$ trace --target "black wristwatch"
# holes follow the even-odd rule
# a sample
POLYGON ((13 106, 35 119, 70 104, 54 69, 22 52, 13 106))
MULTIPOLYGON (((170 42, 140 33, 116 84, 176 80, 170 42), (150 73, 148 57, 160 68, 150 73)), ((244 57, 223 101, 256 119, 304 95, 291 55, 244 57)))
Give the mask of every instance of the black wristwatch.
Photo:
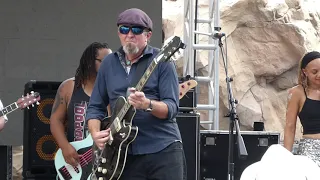
POLYGON ((149 112, 151 112, 153 109, 153 107, 151 99, 150 100, 149 107, 144 111, 149 112))

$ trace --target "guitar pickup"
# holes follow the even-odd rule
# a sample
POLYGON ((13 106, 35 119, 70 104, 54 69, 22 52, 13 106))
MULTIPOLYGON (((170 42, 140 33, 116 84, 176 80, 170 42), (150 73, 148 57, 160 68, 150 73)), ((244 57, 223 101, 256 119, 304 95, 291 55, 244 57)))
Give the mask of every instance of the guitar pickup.
POLYGON ((72 178, 70 174, 65 167, 63 167, 59 169, 59 171, 62 176, 64 180, 71 180, 72 178))
POLYGON ((109 140, 108 139, 108 144, 111 146, 112 143, 114 138, 113 137, 112 133, 110 133, 109 140))

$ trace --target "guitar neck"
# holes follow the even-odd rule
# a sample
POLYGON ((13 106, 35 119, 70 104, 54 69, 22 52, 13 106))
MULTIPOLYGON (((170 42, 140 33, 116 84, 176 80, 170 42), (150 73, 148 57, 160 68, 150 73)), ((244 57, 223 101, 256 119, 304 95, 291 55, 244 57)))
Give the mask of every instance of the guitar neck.
POLYGON ((157 67, 158 63, 157 64, 155 60, 153 61, 152 62, 146 70, 142 77, 137 84, 135 88, 137 92, 138 91, 142 91, 142 90, 144 87, 146 83, 150 77, 152 73, 155 69, 157 67))
POLYGON ((3 116, 4 116, 18 109, 19 108, 16 102, 14 103, 13 103, 5 107, 1 110, 0 111, 0 117, 3 116))
MULTIPOLYGON (((152 73, 155 69, 157 67, 158 63, 157 64, 155 60, 150 64, 145 72, 142 77, 137 84, 135 88, 137 92, 138 91, 142 91, 143 88, 150 77, 152 73)), ((119 119, 123 119, 125 115, 131 106, 129 103, 126 103, 122 109, 119 113, 117 117, 119 117, 119 119)))

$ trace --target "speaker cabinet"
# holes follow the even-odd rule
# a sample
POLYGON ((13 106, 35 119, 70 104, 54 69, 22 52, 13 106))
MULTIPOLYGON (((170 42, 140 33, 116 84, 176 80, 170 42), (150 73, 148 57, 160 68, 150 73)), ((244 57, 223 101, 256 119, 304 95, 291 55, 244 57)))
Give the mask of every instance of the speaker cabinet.
POLYGON ((199 170, 199 155, 198 157, 199 151, 199 128, 200 120, 199 115, 195 114, 185 113, 179 113, 176 118, 180 131, 182 138, 185 155, 186 159, 187 169, 187 180, 198 180, 199 170))
MULTIPOLYGON (((200 132, 200 168, 201 166, 200 175, 200 179, 205 179, 224 180, 228 179, 228 165, 229 135, 229 131, 220 131, 204 130, 200 132)), ((279 133, 266 132, 260 131, 245 131, 241 132, 247 151, 248 155, 246 159, 242 160, 238 158, 238 149, 236 143, 234 146, 234 160, 235 166, 234 171, 234 179, 240 179, 241 175, 245 168, 255 162, 260 161, 263 155, 271 145, 275 144, 279 144, 280 137, 279 133)))
POLYGON ((23 177, 26 179, 34 178, 47 179, 54 179, 56 175, 56 171, 54 167, 54 159, 55 153, 58 149, 58 146, 53 137, 50 131, 50 119, 51 111, 55 96, 58 88, 61 82, 33 81, 29 81, 25 86, 25 93, 32 91, 40 93, 41 100, 38 106, 30 107, 30 109, 24 110, 24 124, 23 155, 23 177))
POLYGON ((12 146, 0 146, 0 179, 3 180, 11 180, 13 179, 12 172, 12 146))

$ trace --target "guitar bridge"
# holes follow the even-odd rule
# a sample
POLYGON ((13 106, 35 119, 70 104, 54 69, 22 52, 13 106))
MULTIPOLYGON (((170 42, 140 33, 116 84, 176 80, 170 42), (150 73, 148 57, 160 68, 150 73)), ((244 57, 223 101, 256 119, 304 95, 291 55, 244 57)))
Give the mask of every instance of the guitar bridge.
POLYGON ((114 119, 113 125, 117 133, 118 132, 121 130, 121 127, 122 129, 121 124, 119 118, 118 117, 114 119))

